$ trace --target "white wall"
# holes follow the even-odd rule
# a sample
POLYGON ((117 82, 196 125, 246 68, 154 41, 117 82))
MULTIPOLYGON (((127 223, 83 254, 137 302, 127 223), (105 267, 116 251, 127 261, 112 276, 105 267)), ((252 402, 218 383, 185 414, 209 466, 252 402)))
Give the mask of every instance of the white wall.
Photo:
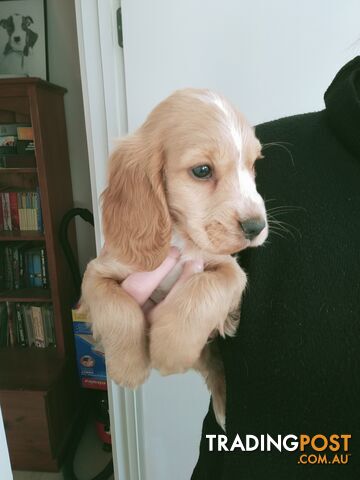
POLYGON ((323 93, 337 70, 349 59, 360 52, 360 4, 358 0, 254 0, 150 0, 123 0, 124 29, 129 131, 135 129, 155 105, 175 89, 187 87, 211 88, 222 92, 238 106, 252 123, 258 123, 284 116, 323 108, 323 93))
MULTIPOLYGON (((48 59, 49 63, 49 80, 66 88, 68 91, 64 98, 70 159, 70 163, 74 202, 74 206, 87 208, 92 211, 89 167, 84 115, 77 41, 76 24, 74 0, 47 0, 48 59)), ((80 219, 77 223, 77 237, 80 268, 82 272, 88 261, 95 256, 95 240, 93 228, 80 219)))

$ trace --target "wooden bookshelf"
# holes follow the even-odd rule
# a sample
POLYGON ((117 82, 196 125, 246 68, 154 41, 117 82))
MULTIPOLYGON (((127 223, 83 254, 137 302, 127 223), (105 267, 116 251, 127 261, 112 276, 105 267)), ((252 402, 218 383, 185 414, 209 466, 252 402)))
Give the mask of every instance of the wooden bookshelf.
MULTIPOLYGON (((0 302, 45 304, 51 302, 53 306, 56 341, 56 347, 41 348, 29 347, 0 347, 0 400, 13 470, 28 470, 57 471, 65 454, 67 443, 79 412, 79 386, 75 361, 71 314, 71 307, 77 299, 70 271, 60 245, 58 235, 60 222, 64 214, 73 207, 73 203, 63 97, 67 90, 35 78, 0 79, 0 124, 16 123, 32 125, 34 131, 36 167, 0 168, 0 191, 30 191, 39 187, 44 231, 0 231, 0 245, 10 245, 14 242, 26 242, 45 245, 47 257, 49 288, 26 288, 0 291, 0 302)), ((74 228, 68 235, 76 253, 74 228)))

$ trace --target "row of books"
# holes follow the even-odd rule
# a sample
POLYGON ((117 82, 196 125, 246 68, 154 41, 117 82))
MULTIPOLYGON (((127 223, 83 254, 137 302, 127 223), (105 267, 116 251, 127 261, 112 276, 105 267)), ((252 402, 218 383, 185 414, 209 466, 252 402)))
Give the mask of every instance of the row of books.
POLYGON ((43 231, 43 225, 39 190, 36 191, 28 192, 17 192, 13 191, 0 193, 0 230, 7 231, 43 231))
POLYGON ((0 289, 7 290, 36 287, 49 288, 46 251, 44 246, 34 246, 26 242, 18 242, 14 244, 6 244, 0 245, 0 289))
POLYGON ((11 154, 34 155, 35 148, 33 128, 27 124, 0 124, 0 154, 11 154))
POLYGON ((54 314, 52 304, 46 304, 40 305, 24 303, 0 302, 0 347, 12 346, 45 348, 51 346, 56 346, 56 340, 54 324, 54 314))

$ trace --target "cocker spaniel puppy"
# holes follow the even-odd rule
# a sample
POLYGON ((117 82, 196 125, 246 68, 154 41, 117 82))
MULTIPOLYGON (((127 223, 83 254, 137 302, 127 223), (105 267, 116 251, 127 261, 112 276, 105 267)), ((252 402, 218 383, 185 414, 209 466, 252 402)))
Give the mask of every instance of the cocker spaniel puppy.
POLYGON ((133 388, 144 383, 152 367, 164 375, 196 369, 203 375, 212 394, 214 411, 220 425, 225 425, 225 384, 222 362, 211 339, 216 335, 234 335, 239 317, 232 314, 238 310, 241 297, 246 285, 246 276, 231 254, 263 243, 269 233, 263 200, 256 190, 254 164, 261 155, 261 146, 253 131, 244 118, 225 98, 209 90, 184 89, 176 92, 158 105, 139 129, 121 142, 110 159, 108 185, 102 196, 104 246, 99 256, 88 264, 82 287, 82 306, 86 308, 92 320, 94 334, 104 346, 109 374, 118 384, 133 388), (140 306, 121 287, 121 282, 132 272, 152 270, 160 265, 167 255, 172 244, 180 248, 182 260, 203 259, 204 271, 194 274, 183 283, 175 286, 170 295, 166 297, 181 271, 181 262, 162 283, 156 293, 157 300, 166 298, 151 311, 148 324, 140 306))

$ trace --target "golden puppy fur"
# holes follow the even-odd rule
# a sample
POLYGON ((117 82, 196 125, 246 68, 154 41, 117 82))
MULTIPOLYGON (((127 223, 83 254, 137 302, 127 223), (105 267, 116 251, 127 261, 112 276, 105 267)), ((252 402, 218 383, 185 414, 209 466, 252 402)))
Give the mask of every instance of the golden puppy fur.
MULTIPOLYGON (((163 374, 180 373, 194 367, 203 375, 213 396, 213 404, 218 423, 225 425, 225 383, 222 364, 214 343, 207 341, 217 334, 234 335, 239 315, 232 315, 237 309, 246 284, 246 275, 230 255, 250 246, 260 245, 266 238, 268 232, 264 203, 255 186, 254 161, 261 156, 261 147, 251 128, 240 113, 230 105, 225 98, 209 90, 186 89, 176 92, 157 106, 138 130, 120 143, 110 159, 108 185, 103 194, 103 228, 105 244, 99 256, 88 265, 82 287, 82 305, 92 317, 94 336, 101 340, 105 350, 109 375, 121 385, 133 388, 143 383, 153 367, 163 374), (193 274, 186 282, 176 285, 168 296, 152 310, 147 323, 141 308, 121 287, 121 281, 134 271, 154 270, 166 257, 172 244, 181 250, 181 260, 203 259, 205 271, 193 274), (248 219, 260 219, 265 227, 253 239, 246 235, 241 224, 248 219), (211 173, 205 178, 197 178, 193 169, 202 166, 211 173)), ((164 298, 180 273, 180 267, 174 270, 158 289, 155 298, 164 298)))

